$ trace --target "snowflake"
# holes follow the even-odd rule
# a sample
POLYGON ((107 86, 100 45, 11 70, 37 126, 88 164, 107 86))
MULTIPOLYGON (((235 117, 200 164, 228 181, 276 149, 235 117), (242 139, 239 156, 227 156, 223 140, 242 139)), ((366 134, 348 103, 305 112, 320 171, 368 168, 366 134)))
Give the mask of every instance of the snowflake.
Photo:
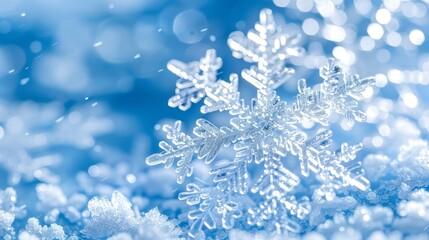
POLYGON ((230 125, 218 127, 204 119, 198 119, 192 136, 182 132, 181 121, 176 121, 174 125, 164 125, 162 129, 171 143, 163 141, 159 144, 164 151, 147 157, 148 165, 164 164, 167 169, 176 164, 177 182, 181 184, 194 173, 192 162, 197 158, 215 166, 209 172, 213 177, 213 184, 197 182, 187 184, 186 191, 179 194, 178 199, 186 201, 190 206, 198 205, 197 209, 190 211, 188 216, 192 223, 188 234, 192 237, 201 236, 203 226, 212 229, 220 228, 229 229, 234 227, 237 219, 247 218, 248 224, 264 227, 275 233, 298 233, 302 231, 301 222, 306 219, 311 210, 308 197, 297 199, 293 194, 294 188, 300 185, 301 178, 284 165, 287 155, 300 159, 301 175, 306 176, 313 174, 321 181, 321 186, 314 191, 315 198, 330 201, 336 198, 336 190, 346 186, 353 186, 363 191, 369 189, 369 182, 363 175, 359 162, 353 161, 362 148, 362 144, 350 145, 344 142, 338 150, 329 150, 332 140, 333 131, 323 128, 330 126, 329 118, 334 112, 347 118, 350 122, 366 120, 365 114, 358 108, 358 102, 363 99, 362 91, 376 83, 373 77, 361 79, 358 75, 343 72, 342 68, 331 59, 319 70, 323 81, 319 86, 310 89, 304 79, 298 80, 298 93, 293 104, 288 104, 277 95, 276 89, 293 75, 293 69, 285 67, 286 61, 292 56, 298 56, 302 50, 297 44, 299 37, 286 34, 281 27, 276 25, 271 10, 265 9, 260 12, 260 21, 245 35, 241 32, 233 32, 227 40, 234 56, 254 64, 248 69, 244 69, 240 75, 257 89, 257 95, 248 106, 244 100, 238 100, 237 83, 238 77, 232 73, 231 83, 226 83, 216 77, 222 61, 217 57, 214 50, 208 50, 205 58, 187 65, 176 60, 170 62, 167 67, 180 78, 177 83, 176 95, 169 101, 170 106, 185 110, 189 108, 191 102, 197 102, 205 97, 201 112, 228 111, 231 116, 230 125), (231 146, 235 151, 235 159, 226 163, 218 163, 215 158, 221 148, 231 146), (319 122, 317 134, 310 135, 299 125, 305 121, 319 122), (256 178, 250 177, 249 169, 263 169, 256 178), (242 202, 247 197, 256 203, 248 206, 242 202))

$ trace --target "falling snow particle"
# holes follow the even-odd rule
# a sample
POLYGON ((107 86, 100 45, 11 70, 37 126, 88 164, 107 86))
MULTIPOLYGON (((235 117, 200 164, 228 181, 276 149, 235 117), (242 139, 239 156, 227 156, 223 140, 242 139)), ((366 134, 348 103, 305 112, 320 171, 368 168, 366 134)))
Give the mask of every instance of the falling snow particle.
POLYGON ((55 120, 56 123, 59 123, 63 121, 64 119, 64 117, 62 116, 55 120))
POLYGON ((104 43, 101 41, 99 41, 93 44, 94 47, 98 47, 102 45, 104 43))
POLYGON ((30 78, 24 78, 20 80, 20 84, 23 85, 25 85, 29 82, 30 78))

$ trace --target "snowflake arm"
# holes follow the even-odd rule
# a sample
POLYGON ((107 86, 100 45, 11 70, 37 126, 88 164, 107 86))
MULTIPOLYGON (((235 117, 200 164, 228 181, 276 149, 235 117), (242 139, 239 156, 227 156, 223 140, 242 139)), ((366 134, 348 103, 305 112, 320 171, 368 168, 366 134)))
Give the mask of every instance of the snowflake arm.
POLYGON ((178 183, 183 183, 186 177, 191 177, 193 170, 191 163, 194 153, 196 153, 198 159, 204 159, 207 164, 211 163, 215 158, 221 146, 227 146, 235 141, 240 133, 239 131, 233 131, 231 128, 225 127, 218 128, 205 119, 198 119, 196 125, 197 125, 194 129, 195 139, 181 131, 181 122, 177 120, 174 126, 167 125, 163 126, 163 130, 167 133, 167 138, 170 139, 175 147, 163 141, 160 142, 160 146, 164 151, 164 152, 152 155, 147 158, 147 163, 150 165, 164 164, 165 168, 170 168, 174 163, 174 159, 179 158, 177 165, 176 171, 178 174, 178 183))
POLYGON ((298 233, 302 231, 302 228, 299 222, 299 219, 304 219, 309 213, 311 209, 307 199, 303 199, 303 200, 299 202, 293 197, 288 197, 282 198, 265 199, 256 206, 256 207, 249 209, 249 214, 248 223, 251 225, 264 226, 270 231, 274 232, 279 235, 285 232, 288 233, 298 233))
POLYGON ((206 51, 206 56, 200 59, 200 61, 195 61, 188 64, 182 62, 178 60, 172 60, 167 64, 167 68, 180 79, 176 81, 176 94, 168 100, 169 107, 177 107, 181 110, 185 111, 190 108, 192 103, 196 103, 200 101, 204 98, 204 104, 201 108, 201 112, 204 113, 229 110, 237 106, 239 98, 238 85, 238 78, 236 74, 230 74, 230 83, 217 79, 218 71, 222 65, 222 59, 216 56, 216 52, 213 48, 206 51))
POLYGON ((169 70, 180 78, 176 84, 176 95, 169 99, 169 106, 174 107, 178 107, 182 110, 186 110, 190 108, 192 102, 195 103, 201 100, 205 95, 204 89, 211 83, 213 83, 216 79, 217 71, 222 65, 222 60, 216 56, 216 52, 213 50, 208 50, 205 57, 201 58, 199 62, 195 61, 187 64, 175 59, 168 62, 167 67, 169 70))
POLYGON ((189 205, 199 205, 198 209, 193 210, 189 212, 188 216, 190 220, 193 220, 188 235, 194 238, 197 234, 201 232, 203 225, 209 229, 213 229, 220 225, 226 229, 231 229, 234 225, 235 219, 242 217, 242 211, 239 204, 232 199, 229 189, 229 182, 223 181, 211 187, 204 187, 199 184, 191 183, 187 185, 187 191, 179 194, 179 200, 186 200, 189 205))
POLYGON ((218 80, 213 86, 209 88, 205 88, 206 94, 207 95, 204 100, 204 104, 201 108, 201 112, 204 113, 229 110, 237 108, 239 105, 239 101, 240 95, 238 91, 238 74, 230 74, 230 83, 222 80, 218 80))
POLYGON ((322 182, 321 187, 316 192, 328 200, 332 200, 335 196, 335 190, 348 185, 354 186, 362 191, 366 191, 369 187, 369 182, 363 175, 363 171, 361 168, 361 162, 351 162, 356 158, 356 154, 362 149, 362 145, 358 144, 350 146, 346 143, 342 144, 340 149, 333 151, 326 149, 331 145, 332 141, 331 138, 333 134, 330 130, 320 131, 314 138, 307 141, 303 153, 299 155, 301 166, 301 174, 304 176, 309 176, 310 172, 312 172, 318 175, 322 182))
POLYGON ((329 201, 335 198, 335 190, 345 186, 351 185, 363 191, 369 190, 369 182, 363 175, 363 171, 361 168, 361 162, 354 162, 351 164, 345 165, 356 158, 356 153, 362 149, 362 144, 357 144, 349 147, 347 143, 343 143, 340 149, 333 152, 326 150, 322 151, 318 156, 320 163, 321 169, 318 175, 322 182, 322 185, 315 192, 324 197, 329 201))
POLYGON ((329 59, 328 64, 320 68, 320 75, 324 80, 319 89, 307 87, 306 80, 302 79, 298 81, 298 94, 295 103, 292 104, 293 107, 292 112, 299 118, 306 118, 326 126, 329 125, 328 118, 330 114, 330 110, 333 110, 339 114, 345 116, 351 122, 357 121, 362 122, 366 121, 366 117, 364 113, 357 109, 359 100, 360 102, 363 98, 362 94, 365 89, 375 84, 375 77, 364 78, 362 79, 356 74, 352 75, 347 73, 343 73, 341 68, 333 59, 329 59))
POLYGON ((281 198, 285 194, 291 191, 295 186, 299 185, 299 177, 294 174, 282 166, 279 158, 275 157, 273 161, 269 161, 265 164, 267 165, 263 173, 256 181, 251 190, 254 193, 258 193, 261 195, 266 195, 266 198, 270 199, 273 198, 281 198))
POLYGON ((325 102, 335 111, 339 114, 346 116, 351 122, 356 121, 362 122, 366 121, 366 117, 364 113, 357 109, 359 100, 360 102, 363 98, 363 92, 369 87, 373 86, 375 83, 375 77, 370 77, 361 79, 357 74, 344 73, 341 67, 337 64, 336 64, 334 59, 329 59, 327 64, 320 69, 320 75, 324 80, 321 86, 320 91, 324 102, 325 102))
POLYGON ((217 183, 228 182, 230 186, 230 188, 233 192, 237 192, 244 195, 247 191, 247 183, 246 181, 248 178, 246 162, 244 161, 233 161, 235 162, 228 163, 212 169, 208 173, 215 176, 213 182, 217 183))
POLYGON ((293 56, 298 56, 303 50, 298 44, 300 37, 296 35, 292 37, 286 34, 282 28, 275 23, 273 14, 270 9, 263 9, 260 13, 260 20, 255 24, 254 29, 249 30, 246 36, 243 32, 233 32, 229 37, 228 44, 232 51, 234 57, 241 58, 246 62, 255 63, 251 68, 242 70, 242 77, 258 89, 275 89, 285 82, 295 71, 285 67, 285 62, 288 57, 293 56))

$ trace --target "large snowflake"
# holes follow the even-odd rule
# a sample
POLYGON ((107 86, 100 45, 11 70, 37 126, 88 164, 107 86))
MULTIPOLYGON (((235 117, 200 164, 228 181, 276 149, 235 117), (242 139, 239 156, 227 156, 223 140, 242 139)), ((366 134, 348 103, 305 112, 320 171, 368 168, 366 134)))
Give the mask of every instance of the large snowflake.
POLYGON ((300 177, 285 166, 286 157, 300 161, 301 169, 300 174, 305 177, 314 174, 321 183, 314 193, 318 198, 330 201, 336 198, 336 190, 346 186, 353 186, 363 191, 369 189, 369 181, 364 177, 358 161, 353 161, 362 147, 362 144, 350 145, 344 142, 338 150, 331 150, 332 132, 329 128, 331 115, 335 113, 346 117, 350 122, 366 120, 365 114, 358 109, 358 101, 363 99, 362 92, 375 83, 374 78, 361 78, 357 75, 345 73, 331 58, 326 65, 320 68, 321 84, 313 88, 308 87, 305 79, 298 80, 298 93, 293 103, 288 104, 277 95, 276 89, 293 76, 294 70, 285 66, 290 56, 299 56, 302 50, 298 45, 299 36, 288 36, 280 26, 276 25, 271 10, 265 9, 260 12, 260 19, 246 35, 241 32, 233 32, 227 41, 235 57, 253 64, 249 69, 245 69, 240 73, 243 78, 257 88, 257 96, 248 104, 241 100, 238 90, 238 75, 231 73, 230 82, 217 79, 218 71, 222 65, 222 60, 216 56, 215 50, 208 50, 205 57, 198 61, 187 64, 174 59, 168 63, 168 69, 180 78, 177 82, 176 95, 169 100, 169 105, 184 110, 188 109, 192 103, 205 99, 200 112, 229 111, 231 118, 229 126, 218 127, 204 119, 198 119, 192 136, 182 132, 180 120, 173 125, 162 126, 170 143, 163 141, 159 145, 164 151, 147 157, 148 165, 164 164, 167 169, 174 165, 178 175, 177 182, 181 184, 189 177, 193 176, 193 161, 203 160, 212 167, 209 173, 213 176, 213 184, 208 184, 197 181, 186 184, 186 191, 179 194, 179 199, 198 207, 187 214, 192 223, 188 235, 194 237, 200 234, 204 225, 209 229, 219 228, 230 229, 234 227, 238 219, 246 218, 249 225, 256 225, 277 233, 297 233, 302 230, 301 223, 306 220, 311 208, 308 197, 296 198, 293 193, 295 187, 300 184, 300 177), (235 151, 235 158, 225 163, 217 162, 216 156, 222 147, 232 147, 235 151), (300 125, 305 121, 317 122, 318 131, 308 131, 300 125), (250 176, 249 169, 257 169, 258 176, 250 176))

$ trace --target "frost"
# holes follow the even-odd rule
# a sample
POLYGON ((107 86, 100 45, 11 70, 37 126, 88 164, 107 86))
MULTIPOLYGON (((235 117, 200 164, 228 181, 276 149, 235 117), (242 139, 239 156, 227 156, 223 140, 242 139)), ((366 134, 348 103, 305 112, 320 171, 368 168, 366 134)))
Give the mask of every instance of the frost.
POLYGON ((4 237, 6 238, 4 239, 12 239, 12 237, 14 234, 14 230, 12 226, 13 221, 14 223, 15 217, 13 214, 0 210, 0 235, 4 237))
POLYGON ((12 224, 15 220, 15 218, 23 218, 26 214, 25 206, 19 206, 21 207, 15 206, 17 200, 17 196, 16 192, 14 188, 9 187, 4 190, 0 190, 0 236, 2 236, 6 239, 14 239, 15 235, 15 232, 12 224))
POLYGON ((19 218, 23 218, 26 214, 25 206, 16 206, 17 200, 17 196, 16 192, 14 188, 9 187, 4 190, 0 190, 0 210, 3 210, 10 213, 19 218))
POLYGON ((408 185, 412 188, 419 186, 426 186, 429 182, 429 153, 428 142, 422 139, 416 138, 410 138, 407 143, 400 146, 396 158, 392 160, 385 155, 381 154, 373 155, 369 155, 365 158, 363 166, 368 173, 373 173, 369 176, 375 180, 382 178, 388 178, 394 176, 396 180, 404 183, 408 185))
POLYGON ((15 232, 12 224, 15 220, 15 218, 23 218, 26 214, 25 206, 21 206, 19 207, 15 206, 18 199, 16 193, 15 189, 9 187, 4 190, 0 190, 0 236, 2 236, 6 239, 14 239, 15 235, 15 232))
POLYGON ((47 240, 52 240, 56 239, 61 240, 66 239, 66 236, 63 230, 63 227, 59 225, 55 224, 51 224, 51 226, 41 226, 38 219, 34 218, 29 218, 27 224, 25 228, 27 233, 22 233, 19 235, 19 239, 31 239, 30 237, 47 240))
POLYGON ((139 228, 139 231, 137 237, 140 239, 154 240, 161 239, 177 240, 181 239, 182 232, 180 228, 178 228, 177 224, 171 221, 169 221, 167 217, 161 214, 157 208, 155 208, 144 214, 142 218, 142 224, 139 228))
POLYGON ((367 156, 366 156, 364 160, 363 161, 363 167, 365 170, 370 180, 374 181, 378 180, 386 175, 391 163, 390 164, 390 160, 386 155, 380 154, 372 154, 367 156))
POLYGON ((310 226, 317 226, 321 223, 325 222, 328 218, 332 217, 336 214, 343 211, 347 211, 355 208, 359 204, 353 197, 347 196, 348 197, 339 198, 329 201, 321 200, 312 202, 312 210, 309 217, 309 222, 310 226))
POLYGON ((109 240, 133 240, 132 236, 127 233, 118 233, 120 234, 116 234, 106 239, 109 240))
POLYGON ((417 140, 411 140, 406 144, 400 147, 400 152, 396 160, 392 164, 393 169, 396 171, 398 176, 404 181, 410 184, 415 185, 427 184, 429 181, 429 152, 428 145, 427 141, 419 139, 417 140))
POLYGON ((158 209, 153 209, 141 216, 137 209, 133 210, 132 205, 126 197, 119 192, 113 192, 111 200, 96 197, 90 200, 88 204, 88 209, 91 214, 91 218, 86 225, 82 233, 88 237, 95 238, 102 238, 111 237, 108 239, 180 239, 181 231, 173 222, 168 221, 167 217, 159 213, 158 209))
POLYGON ((209 50, 204 58, 187 66, 176 60, 169 63, 169 69, 183 79, 178 82, 182 84, 185 78, 193 94, 190 98, 188 90, 185 95, 179 85, 174 98, 178 104, 173 104, 170 98, 170 106, 181 106, 182 111, 188 109, 191 102, 196 102, 207 95, 206 101, 200 112, 206 113, 207 107, 212 106, 211 110, 228 111, 231 117, 229 126, 218 127, 204 119, 198 119, 191 136, 184 132, 180 121, 161 127, 171 142, 162 141, 159 145, 163 152, 151 155, 146 160, 149 165, 163 164, 167 168, 175 167, 178 183, 183 184, 194 172, 193 162, 197 159, 213 166, 209 172, 213 177, 213 184, 195 182, 187 184, 186 191, 179 194, 178 199, 198 208, 189 212, 188 216, 191 221, 189 236, 194 237, 201 234, 203 226, 209 229, 232 229, 240 218, 246 217, 248 224, 263 227, 267 230, 278 234, 289 233, 299 233, 303 230, 301 222, 307 219, 311 209, 308 197, 296 198, 293 193, 294 189, 300 185, 301 178, 285 166, 285 159, 291 160, 298 159, 301 166, 301 175, 305 177, 314 176, 322 183, 314 192, 314 199, 336 200, 337 190, 349 186, 365 191, 369 188, 369 181, 365 178, 359 161, 354 161, 358 153, 362 148, 362 144, 350 145, 342 142, 340 148, 331 150, 333 132, 323 127, 330 127, 330 117, 335 113, 345 117, 350 123, 367 121, 363 111, 359 110, 359 101, 363 100, 363 91, 376 83, 374 78, 361 78, 357 75, 347 73, 332 59, 324 66, 320 67, 321 84, 312 88, 308 87, 305 79, 298 80, 298 94, 292 103, 288 104, 277 95, 276 89, 293 75, 294 70, 285 67, 286 61, 292 56, 298 56, 302 50, 297 44, 299 37, 291 37, 275 24, 271 10, 265 9, 260 12, 260 21, 246 34, 236 31, 229 36, 228 44, 233 52, 233 56, 255 64, 241 73, 243 78, 257 88, 257 95, 248 106, 243 99, 238 102, 228 100, 226 106, 224 100, 238 95, 224 90, 217 92, 226 98, 214 102, 210 94, 216 81, 216 73, 220 66, 221 60, 215 56, 215 50, 209 50), (232 146, 235 151, 235 158, 228 162, 219 162, 216 156, 222 148, 232 146), (305 120, 319 123, 318 127, 309 133, 300 126, 305 120), (256 202, 253 206, 240 204, 245 197, 249 197, 256 202), (250 173, 259 168, 256 175, 250 173))
POLYGON ((109 200, 106 198, 99 198, 95 197, 88 202, 88 209, 91 214, 91 219, 86 225, 82 233, 89 237, 96 238, 101 238, 108 237, 121 232, 135 232, 138 228, 139 222, 139 218, 131 208, 131 204, 125 196, 118 192, 114 192, 109 200))

